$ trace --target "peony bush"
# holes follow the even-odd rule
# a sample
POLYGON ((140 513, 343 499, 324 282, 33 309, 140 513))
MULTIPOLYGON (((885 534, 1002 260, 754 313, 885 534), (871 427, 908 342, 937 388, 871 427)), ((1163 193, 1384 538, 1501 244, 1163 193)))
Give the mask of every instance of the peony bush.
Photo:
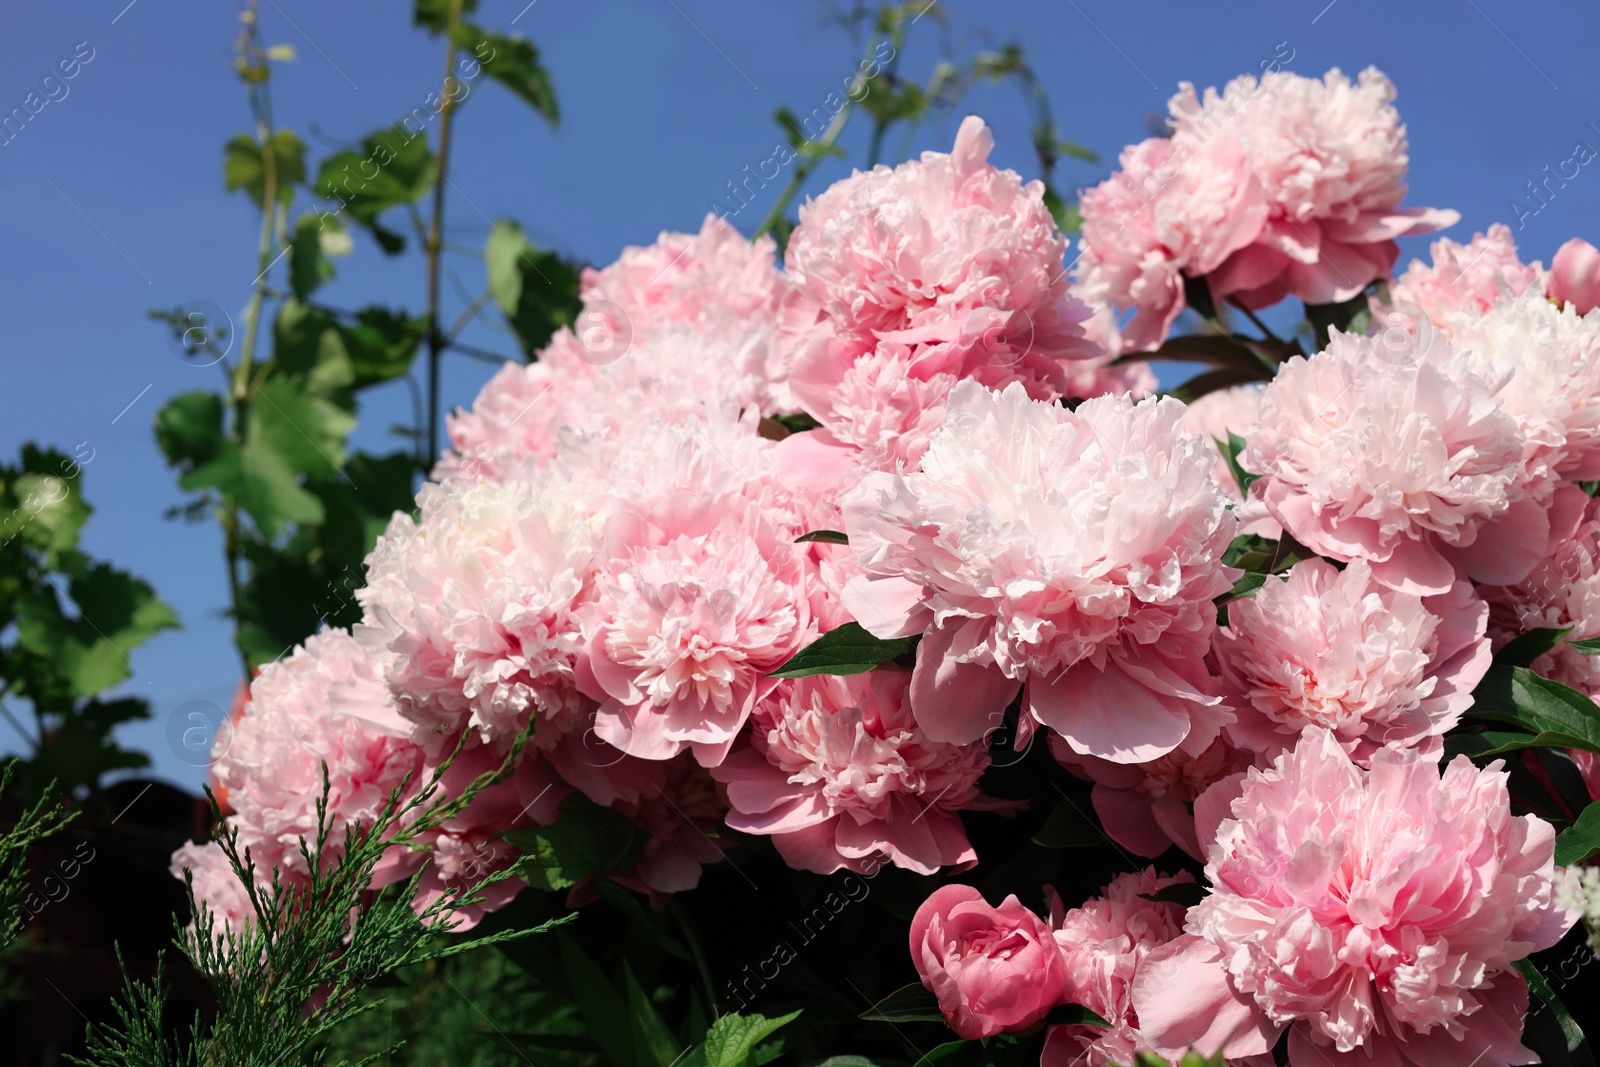
MULTIPOLYGON (((326 629, 259 673, 215 777, 263 884, 295 882, 386 807, 430 788, 464 803, 392 849, 372 870, 370 889, 412 884, 418 913, 465 930, 529 895, 556 893, 573 909, 621 891, 646 909, 669 910, 716 866, 767 850, 806 877, 900 871, 904 990, 869 989, 869 1021, 949 1028, 940 1039, 1054 1067, 1217 1056, 1235 1064, 1509 1067, 1540 1062, 1532 1025, 1542 1014, 1582 1037, 1531 957, 1593 919, 1600 761, 1600 519, 1600 251, 1575 240, 1547 268, 1522 262, 1504 225, 1396 271, 1399 238, 1452 226, 1456 212, 1407 205, 1408 146, 1390 81, 1373 69, 1314 78, 1279 70, 1172 97, 1167 131, 1124 150, 1117 173, 1083 194, 1079 238, 1061 230, 1041 185, 988 162, 995 138, 979 117, 964 118, 949 151, 855 173, 808 201, 783 251, 714 217, 581 276, 582 312, 527 364, 508 364, 449 425, 449 444, 411 513, 397 512, 368 558, 357 626, 326 629), (1087 897, 1036 881, 1003 898, 968 874, 1012 859, 976 830, 997 819, 1034 827, 1032 848, 1098 844, 1087 897), (1200 356, 1215 366, 1189 385, 1159 396, 1150 363, 1200 356), (1257 315, 1293 299, 1309 326, 1281 338, 1257 315), (628 845, 598 856, 601 831, 628 845)), ((190 843, 172 858, 216 924, 238 930, 260 921, 216 844, 190 843)))

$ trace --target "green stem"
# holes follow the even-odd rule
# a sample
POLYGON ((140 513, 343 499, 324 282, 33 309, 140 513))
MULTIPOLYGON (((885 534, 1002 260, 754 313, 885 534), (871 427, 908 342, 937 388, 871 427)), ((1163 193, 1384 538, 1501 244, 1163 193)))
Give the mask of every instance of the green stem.
MULTIPOLYGON (((250 0, 246 8, 250 15, 240 41, 240 61, 261 71, 260 79, 249 82, 250 106, 255 119, 263 169, 262 218, 257 247, 256 274, 247 311, 239 359, 232 376, 230 399, 233 409, 232 432, 234 443, 242 448, 261 320, 268 286, 266 276, 272 261, 274 235, 277 229, 278 195, 271 103, 267 82, 268 61, 259 39, 259 0, 250 0)), ((228 496, 224 501, 222 523, 225 533, 225 551, 234 625, 234 638, 248 679, 251 664, 241 641, 242 618, 241 548, 241 512, 236 500, 228 496)))
POLYGON ((425 245, 427 261, 428 353, 427 384, 427 463, 431 464, 439 455, 439 405, 441 357, 449 342, 439 325, 442 234, 449 153, 456 100, 449 91, 457 52, 452 32, 460 22, 462 0, 451 0, 445 35, 447 44, 441 93, 443 101, 441 106, 432 216, 425 245))

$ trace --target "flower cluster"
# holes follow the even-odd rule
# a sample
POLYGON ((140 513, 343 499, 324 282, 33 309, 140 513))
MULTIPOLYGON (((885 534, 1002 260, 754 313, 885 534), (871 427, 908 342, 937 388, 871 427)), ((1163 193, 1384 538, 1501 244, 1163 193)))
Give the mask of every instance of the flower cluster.
POLYGON ((1225 299, 1255 310, 1292 295, 1312 304, 1336 303, 1357 296, 1374 280, 1386 278, 1398 255, 1396 238, 1451 226, 1459 217, 1455 211, 1401 208, 1409 158, 1405 130, 1393 105, 1396 89, 1384 75, 1369 67, 1355 82, 1335 68, 1320 80, 1275 69, 1199 93, 1187 82, 1169 103, 1171 135, 1147 140, 1122 152, 1120 172, 1084 194, 1081 280, 1088 299, 1136 312, 1123 338, 1129 350, 1153 348, 1163 340, 1186 303, 1186 283, 1203 280, 1213 300, 1225 299))
MULTIPOLYGON (((792 869, 978 878, 992 858, 967 821, 1028 811, 998 780, 1042 738, 1025 779, 1086 800, 1118 855, 1158 859, 1173 874, 1097 872, 1101 893, 1073 908, 1051 890, 1042 909, 949 881, 927 896, 909 929, 910 957, 950 1026, 965 1039, 1037 1034, 1045 1067, 1224 1051, 1235 1064, 1523 1065, 1528 985, 1514 964, 1564 936, 1595 880, 1554 866, 1555 826, 1523 810, 1580 812, 1589 797, 1556 797, 1575 766, 1600 798, 1600 752, 1582 739, 1475 701, 1524 662, 1575 716, 1600 685, 1600 431, 1600 251, 1569 242, 1548 269, 1523 262, 1503 225, 1391 277, 1399 238, 1452 224, 1456 213, 1403 207, 1408 150, 1390 82, 1376 71, 1314 79, 1279 70, 1171 99, 1171 133, 1126 149, 1120 173, 1083 195, 1083 252, 1074 277, 1043 187, 988 163, 994 137, 979 118, 963 120, 952 151, 849 176, 804 205, 779 269, 774 246, 713 219, 582 275, 582 314, 530 364, 504 367, 450 424, 451 446, 410 514, 396 514, 369 557, 359 626, 321 633, 260 674, 215 770, 237 833, 268 878, 303 878, 320 820, 357 829, 431 781, 446 799, 498 768, 495 781, 378 867, 376 885, 420 874, 424 903, 504 871, 467 923, 537 880, 521 851, 562 819, 606 820, 634 842, 613 868, 567 872, 570 905, 595 900, 606 877, 664 906, 734 845, 763 840, 792 869), (1313 343, 1229 331, 1226 313, 1188 346, 1219 366, 1166 398, 1136 353, 1161 343, 1189 299, 1258 310, 1292 295, 1307 305, 1313 343), (1551 803, 1526 802, 1488 748, 1544 746, 1563 774, 1526 764, 1551 803), (1485 710, 1527 736, 1481 735, 1485 710)), ((173 859, 223 921, 249 921, 249 901, 212 845, 187 845, 173 859)))

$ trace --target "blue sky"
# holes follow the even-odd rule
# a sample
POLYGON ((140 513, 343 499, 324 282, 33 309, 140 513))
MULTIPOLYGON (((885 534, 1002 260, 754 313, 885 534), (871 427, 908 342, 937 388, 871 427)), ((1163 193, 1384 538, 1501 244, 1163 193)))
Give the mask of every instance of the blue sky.
MULTIPOLYGON (((151 418, 167 396, 219 382, 177 358, 145 310, 205 299, 231 311, 244 307, 255 271, 253 208, 220 186, 221 144, 249 125, 243 93, 229 66, 237 21, 228 0, 48 0, 7 4, 0 22, 0 113, 17 106, 61 60, 93 53, 66 87, 0 154, 0 273, 7 313, 0 317, 0 455, 13 456, 25 440, 94 449, 83 478, 96 513, 84 538, 90 550, 149 579, 178 610, 185 627, 139 649, 127 691, 152 700, 156 720, 127 729, 125 740, 152 753, 160 777, 194 788, 204 773, 179 761, 166 740, 168 719, 191 700, 226 704, 239 675, 224 619, 225 580, 217 527, 166 521, 162 513, 182 499, 152 440, 151 418)), ((1546 260, 1573 234, 1600 242, 1600 166, 1592 163, 1538 205, 1525 189, 1585 144, 1600 149, 1599 7, 1570 0, 1440 0, 1436 3, 1064 0, 936 0, 952 38, 1022 43, 1049 91, 1063 135, 1100 152, 1101 165, 1066 160, 1058 176, 1072 188, 1097 181, 1183 80, 1219 85, 1289 43, 1300 74, 1378 66, 1394 79, 1411 138, 1411 203, 1458 208, 1460 240, 1494 221, 1516 222, 1513 197, 1527 204, 1516 236, 1525 257, 1546 260)), ((560 98, 564 121, 554 132, 496 85, 478 85, 460 117, 446 236, 481 247, 489 217, 517 217, 539 243, 597 263, 666 229, 694 229, 726 182, 772 155, 777 106, 809 112, 854 70, 858 48, 808 0, 482 0, 480 23, 525 32, 541 49, 560 98)), ((265 37, 299 52, 274 82, 278 124, 299 130, 317 158, 418 106, 439 81, 440 45, 411 28, 402 0, 262 0, 265 37)), ((423 306, 421 261, 386 262, 364 245, 326 296, 344 307, 371 301, 423 306)), ((984 115, 997 134, 996 162, 1029 173, 1032 159, 1021 96, 1011 85, 978 90, 963 109, 984 115)), ((369 401, 357 443, 385 449, 384 427, 411 417, 407 393, 396 385, 369 401)), ((443 403, 467 405, 493 368, 459 357, 445 367, 443 403)), ((947 148, 960 114, 922 128, 912 148, 947 148)), ((910 47, 905 72, 926 71, 933 39, 927 32, 910 47)), ((467 291, 482 289, 481 266, 462 256, 453 265, 467 291)), ((861 161, 866 130, 858 125, 841 142, 861 161)), ((769 204, 776 187, 738 221, 748 230, 769 204)), ((849 169, 840 162, 813 178, 812 192, 849 169)), ((18 743, 0 724, 0 751, 18 743)))

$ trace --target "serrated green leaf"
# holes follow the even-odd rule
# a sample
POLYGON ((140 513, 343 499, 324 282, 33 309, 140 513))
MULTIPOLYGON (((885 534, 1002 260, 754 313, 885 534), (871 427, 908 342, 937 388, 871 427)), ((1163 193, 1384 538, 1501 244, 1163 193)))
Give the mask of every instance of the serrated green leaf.
POLYGON ((883 639, 875 637, 854 621, 825 633, 768 676, 775 678, 797 678, 815 675, 845 675, 865 673, 888 661, 906 654, 912 646, 909 638, 883 639))
POLYGON ((169 464, 185 471, 192 470, 215 459, 225 443, 223 424, 223 401, 221 395, 196 390, 174 396, 159 409, 155 417, 155 431, 157 442, 169 464))
POLYGON ((706 1067, 751 1067, 755 1060, 756 1047, 767 1038, 796 1019, 801 1013, 797 1011, 775 1018, 770 1018, 757 1014, 726 1013, 714 1022, 704 1042, 693 1058, 706 1067))
POLYGON ((241 449, 229 441, 212 461, 184 475, 180 481, 181 487, 193 491, 209 487, 232 499, 251 517, 265 537, 274 538, 290 523, 318 523, 325 514, 321 502, 298 483, 295 471, 280 457, 269 450, 247 447, 241 449))
MULTIPOLYGON (((413 12, 413 25, 435 34, 443 31, 448 24, 452 0, 415 0, 413 12)), ((466 15, 475 12, 478 6, 478 0, 460 0, 460 15, 466 15)))
POLYGON ((559 123, 559 107, 548 73, 540 63, 538 51, 532 43, 519 34, 504 34, 486 31, 471 23, 460 23, 451 30, 452 40, 481 64, 483 71, 506 87, 527 103, 553 126, 559 123))
MULTIPOLYGON (((226 144, 224 156, 224 181, 227 192, 243 189, 258 206, 262 205, 265 180, 264 156, 261 145, 248 135, 240 133, 226 144)), ((306 178, 305 145, 293 130, 276 130, 269 142, 275 172, 274 179, 278 198, 286 205, 292 200, 295 186, 304 184, 306 178)))
POLYGON ((88 563, 68 581, 68 595, 74 618, 65 613, 54 588, 47 586, 24 591, 18 598, 18 644, 50 664, 75 697, 86 697, 111 688, 127 678, 133 669, 127 655, 161 630, 177 628, 177 617, 146 582, 103 563, 88 563))
POLYGON ((247 452, 268 453, 280 458, 293 471, 317 478, 338 477, 345 460, 346 439, 357 423, 353 415, 294 381, 280 378, 268 380, 252 393, 246 422, 245 441, 247 452))
POLYGON ((578 297, 579 277, 573 266, 554 253, 541 250, 528 241, 521 226, 509 220, 499 220, 493 224, 485 246, 485 264, 489 290, 524 352, 532 360, 558 328, 574 324, 583 307, 578 297))
POLYGON ((339 152, 325 160, 319 169, 315 190, 317 196, 339 202, 342 210, 370 231, 387 253, 393 254, 404 247, 403 239, 379 226, 379 218, 390 208, 419 200, 432 188, 436 173, 436 161, 422 132, 412 133, 401 124, 374 132, 364 139, 359 149, 339 152))
POLYGON ((868 1021, 897 1023, 924 1021, 944 1022, 944 1014, 940 1011, 937 997, 919 982, 906 985, 887 995, 858 1016, 861 1020, 868 1021))
POLYGON ((289 255, 289 277, 291 290, 298 301, 306 302, 316 290, 334 277, 335 270, 324 249, 323 236, 326 227, 337 224, 317 215, 307 215, 298 221, 291 241, 289 255))

